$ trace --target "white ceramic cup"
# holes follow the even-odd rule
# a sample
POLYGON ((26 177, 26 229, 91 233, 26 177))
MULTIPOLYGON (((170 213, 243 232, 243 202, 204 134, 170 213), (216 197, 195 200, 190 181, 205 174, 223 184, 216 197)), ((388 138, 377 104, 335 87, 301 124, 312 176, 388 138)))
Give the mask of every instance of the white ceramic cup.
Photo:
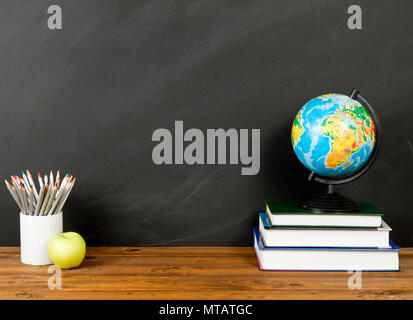
POLYGON ((57 234, 63 231, 62 211, 57 214, 48 216, 33 216, 20 213, 20 234, 21 256, 21 262, 30 265, 47 265, 52 264, 48 254, 48 242, 57 234))

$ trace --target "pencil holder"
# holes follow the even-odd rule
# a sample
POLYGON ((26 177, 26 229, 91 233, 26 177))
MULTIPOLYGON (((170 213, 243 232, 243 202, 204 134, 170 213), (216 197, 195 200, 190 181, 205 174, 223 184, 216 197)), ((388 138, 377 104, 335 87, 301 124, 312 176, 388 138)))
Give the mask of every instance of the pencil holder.
POLYGON ((63 229, 62 216, 62 212, 56 213, 58 214, 47 216, 33 216, 20 213, 20 233, 21 255, 21 262, 25 264, 34 265, 45 265, 52 264, 48 254, 48 243, 56 234, 61 233, 63 229))

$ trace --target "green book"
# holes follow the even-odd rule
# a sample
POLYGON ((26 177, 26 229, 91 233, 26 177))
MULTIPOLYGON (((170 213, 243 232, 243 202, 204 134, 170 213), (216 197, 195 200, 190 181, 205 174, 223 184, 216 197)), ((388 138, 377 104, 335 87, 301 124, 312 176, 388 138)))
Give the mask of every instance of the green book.
POLYGON ((296 226, 333 227, 361 227, 376 228, 382 226, 382 218, 383 214, 373 205, 369 203, 361 203, 362 210, 358 212, 340 213, 314 213, 308 210, 300 208, 298 204, 293 202, 284 202, 268 201, 266 204, 266 211, 273 226, 296 226))

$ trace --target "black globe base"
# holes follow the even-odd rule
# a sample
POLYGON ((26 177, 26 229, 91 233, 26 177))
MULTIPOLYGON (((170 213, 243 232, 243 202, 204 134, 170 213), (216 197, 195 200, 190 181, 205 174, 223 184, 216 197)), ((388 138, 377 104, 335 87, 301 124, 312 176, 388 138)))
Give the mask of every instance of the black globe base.
POLYGON ((314 198, 304 202, 299 206, 304 209, 309 210, 316 213, 329 213, 333 212, 335 213, 358 212, 363 208, 357 203, 335 191, 334 190, 332 185, 329 185, 328 191, 323 192, 319 194, 314 198))

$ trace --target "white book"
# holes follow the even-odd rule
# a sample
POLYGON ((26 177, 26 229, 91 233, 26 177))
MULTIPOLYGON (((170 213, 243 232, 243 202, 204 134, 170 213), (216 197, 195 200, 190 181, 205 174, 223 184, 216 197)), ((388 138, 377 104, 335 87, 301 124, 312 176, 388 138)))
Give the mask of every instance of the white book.
POLYGON ((390 248, 389 241, 389 235, 391 228, 382 220, 382 227, 376 228, 326 228, 303 227, 299 228, 281 227, 275 227, 271 226, 268 215, 264 213, 260 213, 259 218, 259 230, 262 238, 265 245, 271 247, 331 247, 378 248, 390 248))
POLYGON ((319 226, 342 227, 380 227, 382 223, 382 215, 372 204, 362 203, 362 212, 346 213, 315 213, 298 207, 297 204, 288 202, 275 202, 269 201, 266 205, 266 211, 270 219, 273 226, 319 226))
POLYGON ((263 245, 258 229, 254 227, 254 247, 258 261, 261 270, 321 271, 353 271, 357 270, 364 271, 399 271, 399 264, 398 253, 399 249, 394 243, 390 241, 391 248, 294 248, 267 247, 263 245))

